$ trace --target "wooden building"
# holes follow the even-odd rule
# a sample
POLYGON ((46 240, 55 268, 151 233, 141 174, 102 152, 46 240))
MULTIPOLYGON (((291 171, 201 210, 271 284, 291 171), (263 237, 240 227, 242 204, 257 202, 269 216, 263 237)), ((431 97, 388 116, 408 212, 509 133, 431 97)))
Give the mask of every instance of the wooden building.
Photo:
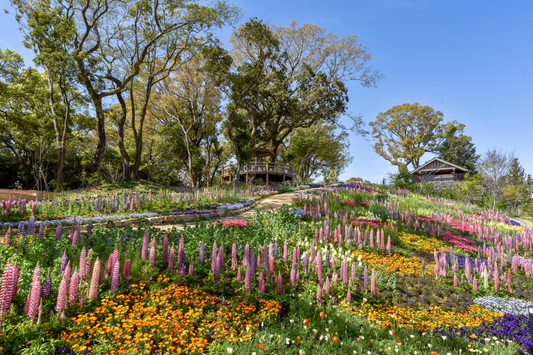
POLYGON ((459 166, 438 158, 434 158, 420 166, 411 173, 414 182, 452 182, 464 180, 464 175, 468 170, 459 166))
MULTIPOLYGON (((283 183, 292 180, 294 172, 292 166, 289 164, 267 162, 263 162, 262 158, 268 157, 274 155, 271 150, 263 148, 254 148, 252 155, 254 160, 246 164, 241 171, 238 178, 245 183, 257 183, 262 181, 268 187, 272 182, 277 183, 283 183)), ((221 180, 231 182, 238 177, 235 176, 235 168, 234 164, 229 164, 222 167, 221 180)))

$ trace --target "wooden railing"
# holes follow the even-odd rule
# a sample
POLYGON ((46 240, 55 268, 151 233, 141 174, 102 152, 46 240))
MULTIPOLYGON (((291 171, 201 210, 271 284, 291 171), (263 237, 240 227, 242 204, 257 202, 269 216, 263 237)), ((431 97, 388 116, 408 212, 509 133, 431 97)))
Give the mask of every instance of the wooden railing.
MULTIPOLYGON (((247 174, 251 175, 258 174, 272 174, 281 175, 285 174, 286 177, 292 177, 294 172, 292 166, 288 164, 279 163, 261 162, 250 162, 241 170, 240 174, 243 175, 247 174)), ((226 177, 231 175, 234 170, 233 164, 230 164, 222 167, 222 177, 226 177)))

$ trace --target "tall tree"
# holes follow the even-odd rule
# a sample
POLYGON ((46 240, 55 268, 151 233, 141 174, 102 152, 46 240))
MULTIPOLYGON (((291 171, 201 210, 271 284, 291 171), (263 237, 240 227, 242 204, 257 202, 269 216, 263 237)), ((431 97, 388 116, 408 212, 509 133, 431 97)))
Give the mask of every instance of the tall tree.
POLYGON ((48 98, 55 135, 57 160, 57 184, 61 189, 64 179, 63 171, 65 163, 67 140, 67 134, 75 106, 82 102, 80 93, 77 89, 77 82, 75 64, 72 56, 73 50, 73 26, 72 19, 66 18, 59 7, 50 9, 46 3, 33 3, 29 4, 23 1, 13 1, 18 13, 17 17, 25 37, 25 45, 34 49, 36 55, 34 62, 45 69, 48 87, 48 98), (60 100, 56 100, 59 94, 60 100))
POLYGON ((464 135, 452 135, 445 139, 438 151, 438 157, 442 159, 465 168, 471 173, 473 174, 477 173, 476 166, 480 156, 476 154, 476 150, 471 137, 464 135))
POLYGON ((507 183, 507 180, 509 172, 510 164, 514 157, 513 157, 494 148, 488 150, 481 158, 478 165, 479 170, 483 178, 483 185, 488 193, 489 193, 493 201, 493 211, 496 207, 496 202, 503 194, 503 189, 507 183))
POLYGON ((446 138, 463 131, 464 125, 454 121, 443 124, 443 113, 428 106, 422 106, 417 102, 394 106, 385 112, 379 113, 375 121, 368 123, 372 128, 373 138, 378 141, 374 144, 375 152, 399 168, 411 164, 415 169, 419 167, 420 158, 427 152, 438 152, 446 138))
MULTIPOLYGON (((106 145, 105 120, 103 101, 106 97, 114 96, 124 91, 129 83, 139 74, 141 66, 152 49, 159 43, 167 41, 171 38, 184 36, 199 26, 223 23, 237 14, 239 9, 228 5, 224 0, 214 3, 213 7, 199 6, 193 1, 174 2, 169 4, 153 0, 143 3, 130 0, 54 0, 48 5, 52 9, 59 9, 66 20, 75 25, 72 56, 77 64, 78 74, 93 103, 97 119, 98 142, 94 158, 93 172, 99 172, 106 145), (133 59, 127 63, 118 59, 123 55, 133 59)), ((23 6, 30 7, 31 3, 23 6)))
POLYGON ((511 185, 522 185, 526 184, 526 174, 524 169, 519 162, 517 157, 515 157, 510 161, 509 168, 509 174, 507 179, 507 183, 511 185))
MULTIPOLYGON (((348 100, 344 83, 352 80, 359 81, 363 87, 375 87, 383 75, 372 69, 368 62, 371 58, 368 47, 361 45, 355 35, 340 37, 317 25, 307 23, 300 26, 293 20, 289 27, 271 25, 270 28, 278 42, 278 53, 269 59, 270 64, 264 68, 274 73, 263 89, 261 108, 270 112, 270 117, 264 120, 263 130, 265 134, 262 138, 274 151, 274 162, 277 157, 277 151, 284 141, 295 129, 308 127, 322 120, 340 126, 340 116, 345 113, 345 104, 348 100)), ((231 52, 237 66, 246 63, 253 63, 257 57, 257 49, 253 43, 247 42, 241 34, 240 30, 235 30, 230 40, 233 46, 231 52)), ((352 131, 363 136, 367 133, 363 128, 363 122, 360 115, 347 115, 353 122, 352 131)))
POLYGON ((218 133, 217 126, 222 119, 220 112, 221 108, 222 94, 215 85, 213 78, 201 70, 204 64, 203 59, 199 53, 189 53, 194 58, 186 59, 186 63, 180 65, 180 69, 163 80, 159 81, 154 87, 154 95, 150 109, 152 115, 158 118, 161 123, 167 125, 166 132, 171 134, 172 125, 180 128, 179 136, 172 144, 183 142, 184 148, 178 155, 184 158, 188 169, 190 185, 196 188, 201 179, 201 174, 207 162, 201 152, 202 148, 208 148, 206 143, 213 142, 209 137, 218 133))

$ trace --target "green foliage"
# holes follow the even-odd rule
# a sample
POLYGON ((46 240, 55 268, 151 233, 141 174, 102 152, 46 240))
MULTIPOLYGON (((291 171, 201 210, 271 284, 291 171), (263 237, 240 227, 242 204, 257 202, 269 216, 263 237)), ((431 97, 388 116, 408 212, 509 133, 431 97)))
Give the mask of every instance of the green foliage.
POLYGON ((370 211, 383 222, 387 222, 390 218, 390 215, 388 211, 387 207, 377 202, 372 202, 370 205, 370 211))
POLYGON ((472 174, 474 174, 478 171, 476 166, 480 156, 476 154, 476 149, 469 136, 463 135, 456 136, 456 134, 446 137, 438 151, 438 157, 449 162, 465 168, 472 174))
POLYGON ((374 145, 375 151, 384 158, 398 167, 411 165, 416 169, 419 165, 420 158, 427 152, 437 152, 445 138, 460 132, 464 129, 464 125, 454 121, 442 124, 443 113, 428 106, 422 106, 418 103, 407 104, 397 105, 385 112, 380 112, 375 121, 368 123, 373 129, 372 134, 377 141, 374 145))
POLYGON ((412 189, 414 185, 412 180, 412 176, 407 167, 403 166, 399 169, 399 173, 391 173, 388 175, 390 183, 390 184, 395 186, 396 187, 404 189, 412 189))

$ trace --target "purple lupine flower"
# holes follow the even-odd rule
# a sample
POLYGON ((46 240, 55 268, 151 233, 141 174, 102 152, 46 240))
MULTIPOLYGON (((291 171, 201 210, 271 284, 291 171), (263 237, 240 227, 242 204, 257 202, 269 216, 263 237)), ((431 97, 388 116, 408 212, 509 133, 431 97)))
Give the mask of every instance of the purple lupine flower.
POLYGON ((372 296, 375 296, 376 294, 376 274, 374 269, 372 270, 371 279, 371 292, 372 296))
POLYGON ((184 250, 184 246, 183 248, 179 247, 181 248, 178 251, 178 269, 180 269, 184 266, 185 262, 184 250))
POLYGON ((80 276, 79 272, 75 269, 70 282, 69 301, 70 305, 78 301, 79 297, 79 288, 80 276))
POLYGON ((278 272, 277 283, 277 293, 278 295, 282 295, 283 293, 283 289, 282 278, 280 272, 278 272))
POLYGON ((118 290, 120 278, 120 263, 117 259, 113 268, 111 280, 111 285, 110 292, 116 294, 118 293, 118 290))
POLYGON ((266 291, 266 287, 264 279, 264 275, 262 271, 261 271, 259 275, 259 288, 262 294, 263 292, 263 295, 266 291))
POLYGON ((274 252, 273 256, 276 261, 278 258, 278 254, 279 252, 278 247, 279 249, 278 245, 278 241, 276 240, 275 239, 274 246, 274 252))
POLYGON ((322 285, 323 278, 322 269, 322 261, 320 252, 319 252, 316 257, 316 261, 317 271, 318 281, 319 285, 322 285))
POLYGON ((41 239, 43 237, 44 229, 44 224, 42 223, 41 222, 40 227, 38 233, 38 239, 41 239))
POLYGON ((262 248, 263 252, 263 267, 264 269, 268 269, 269 267, 269 251, 267 247, 264 247, 262 248))
POLYGON ((163 243, 162 256, 163 260, 167 261, 168 259, 168 235, 165 235, 163 239, 163 243))
POLYGON ((297 255, 297 249, 295 248, 293 248, 292 258, 292 262, 293 266, 296 266, 298 262, 297 255))
POLYGON ((99 258, 97 258, 94 264, 91 281, 89 292, 89 299, 96 299, 97 297, 99 282, 100 277, 101 273, 101 262, 99 258))
POLYGON ((238 282, 242 281, 242 276, 241 269, 242 268, 238 267, 237 275, 236 277, 236 281, 238 282))
POLYGON ((250 264, 250 247, 248 242, 245 247, 244 259, 243 260, 242 265, 246 267, 247 266, 250 264))
POLYGON ((59 224, 56 228, 55 233, 55 237, 56 241, 58 241, 62 235, 63 233, 63 228, 61 224, 59 224))
POLYGON ((42 289, 42 297, 43 299, 47 299, 50 295, 51 294, 52 282, 51 278, 50 267, 48 270, 48 274, 43 284, 42 289))
POLYGON ((40 302, 41 294, 41 283, 40 279, 41 275, 41 270, 38 262, 33 273, 33 277, 31 289, 29 298, 28 315, 32 323, 36 319, 40 302))
POLYGON ((365 266, 363 274, 363 283, 365 291, 367 290, 368 286, 368 270, 366 266, 365 266))
POLYGON ((316 297, 317 303, 321 304, 322 302, 322 287, 320 284, 317 288, 317 289, 316 297))
POLYGON ((218 248, 216 242, 216 240, 213 244, 212 248, 211 263, 211 272, 214 272, 218 248))
POLYGON ((149 265, 150 267, 154 267, 155 266, 156 252, 156 240, 154 236, 151 243, 151 245, 149 259, 149 265))
POLYGON ((175 250, 174 244, 172 244, 170 251, 168 266, 168 271, 172 273, 174 269, 175 250))
POLYGON ((144 260, 148 259, 148 250, 149 238, 149 234, 148 230, 145 230, 143 237, 143 243, 142 247, 141 258, 144 260))
POLYGON ((200 245, 199 258, 199 265, 204 265, 205 263, 205 245, 202 240, 200 245))
POLYGON ((256 269, 256 263, 255 256, 256 258, 255 251, 253 250, 251 250, 250 258, 251 276, 252 279, 255 279, 256 269))
POLYGON ((87 227, 87 234, 91 235, 92 234, 93 226, 93 220, 90 220, 87 227))
POLYGON ((306 253, 304 256, 303 266, 305 274, 306 273, 308 272, 308 257, 306 253))
POLYGON ((251 282, 252 272, 251 267, 249 264, 246 268, 245 275, 245 291, 251 291, 251 282))
POLYGON ((63 273, 66 267, 68 262, 68 258, 66 254, 66 251, 64 251, 61 262, 60 267, 60 274, 64 274, 63 273))
POLYGON ((220 259, 220 263, 221 267, 223 267, 225 263, 224 254, 224 247, 225 246, 221 245, 218 252, 218 256, 220 259))
POLYGON ((123 276, 126 280, 131 274, 131 259, 126 259, 124 262, 123 272, 123 276))

